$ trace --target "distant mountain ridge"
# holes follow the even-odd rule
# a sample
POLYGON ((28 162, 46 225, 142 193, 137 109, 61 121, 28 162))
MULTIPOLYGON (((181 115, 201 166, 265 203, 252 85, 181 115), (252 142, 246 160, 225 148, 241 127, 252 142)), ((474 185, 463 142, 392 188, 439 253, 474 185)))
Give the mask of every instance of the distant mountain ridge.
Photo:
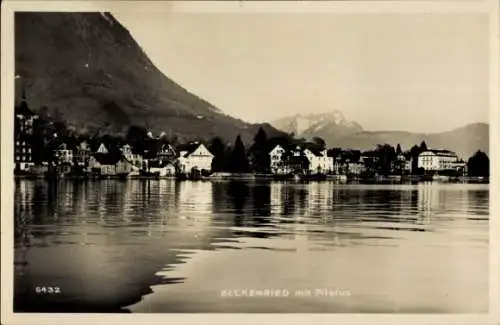
POLYGON ((86 13, 52 12, 16 12, 15 17, 15 47, 16 103, 21 99, 21 90, 25 88, 29 105, 35 112, 42 109, 52 115, 60 116, 71 126, 84 132, 124 133, 130 125, 149 127, 156 134, 161 132, 187 140, 201 139, 207 140, 219 135, 225 142, 233 142, 239 133, 245 143, 251 142, 259 127, 263 127, 269 135, 284 135, 269 124, 251 124, 224 114, 220 109, 186 90, 159 71, 125 28, 109 13, 90 12, 86 13))
POLYGON ((306 138, 315 136, 328 137, 328 135, 337 137, 350 135, 362 131, 363 129, 358 123, 347 121, 341 112, 336 110, 330 112, 307 114, 308 115, 297 114, 291 117, 287 117, 276 120, 270 123, 277 128, 288 133, 292 133, 297 136, 306 138))
POLYGON ((478 149, 489 154, 489 125, 485 123, 474 123, 449 131, 429 134, 400 131, 366 131, 358 123, 346 120, 340 111, 335 110, 327 113, 303 115, 299 114, 289 117, 281 118, 270 123, 274 126, 288 133, 292 133, 297 137, 302 137, 308 139, 315 137, 320 137, 324 139, 329 147, 337 147, 367 150, 375 148, 379 144, 389 144, 395 146, 399 143, 404 150, 408 150, 414 145, 425 141, 429 148, 444 148, 454 151, 464 159, 469 159, 478 149))

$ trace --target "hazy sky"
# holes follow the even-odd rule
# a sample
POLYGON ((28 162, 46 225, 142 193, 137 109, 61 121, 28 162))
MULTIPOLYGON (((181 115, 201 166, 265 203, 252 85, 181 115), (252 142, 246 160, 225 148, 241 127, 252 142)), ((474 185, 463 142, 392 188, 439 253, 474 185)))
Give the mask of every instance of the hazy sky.
POLYGON ((338 109, 350 120, 355 120, 368 130, 394 129, 423 132, 437 132, 451 129, 473 122, 488 122, 488 41, 488 16, 479 14, 430 14, 296 13, 177 13, 131 12, 114 12, 115 17, 128 29, 159 69, 188 90, 204 98, 230 115, 252 122, 267 121, 297 113, 322 112, 338 109))

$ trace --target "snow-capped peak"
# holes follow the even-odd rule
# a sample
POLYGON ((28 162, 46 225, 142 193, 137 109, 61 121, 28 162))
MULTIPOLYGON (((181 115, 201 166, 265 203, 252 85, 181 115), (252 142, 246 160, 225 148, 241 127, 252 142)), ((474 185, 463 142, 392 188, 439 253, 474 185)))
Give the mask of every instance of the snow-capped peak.
POLYGON ((331 128, 332 126, 336 126, 348 128, 361 128, 356 122, 347 121, 341 111, 336 110, 320 113, 313 113, 305 115, 301 114, 296 114, 291 117, 281 119, 273 123, 276 127, 288 132, 292 132, 297 135, 301 135, 305 132, 309 134, 314 133, 326 127, 331 128))

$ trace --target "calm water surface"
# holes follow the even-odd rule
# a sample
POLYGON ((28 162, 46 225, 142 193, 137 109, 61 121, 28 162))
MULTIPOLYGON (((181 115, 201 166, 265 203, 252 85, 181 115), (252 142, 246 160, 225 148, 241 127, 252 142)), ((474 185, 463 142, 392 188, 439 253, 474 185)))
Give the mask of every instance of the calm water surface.
POLYGON ((84 181, 60 181, 50 184, 43 180, 17 180, 15 191, 15 310, 19 312, 156 312, 309 312, 320 313, 353 312, 449 313, 486 312, 488 308, 488 240, 489 196, 488 185, 456 184, 382 185, 344 185, 326 182, 301 184, 281 182, 178 182, 174 180, 84 181), (58 286, 62 292, 56 294, 36 294, 36 286, 58 286))

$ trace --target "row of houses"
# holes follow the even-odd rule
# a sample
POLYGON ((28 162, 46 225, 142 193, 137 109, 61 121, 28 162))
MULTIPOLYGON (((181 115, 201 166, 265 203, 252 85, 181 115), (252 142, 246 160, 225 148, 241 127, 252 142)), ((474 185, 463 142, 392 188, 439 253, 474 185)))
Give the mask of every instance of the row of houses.
MULTIPOLYGON (((65 173, 78 167, 82 171, 101 175, 138 174, 145 171, 162 176, 173 175, 177 173, 190 173, 196 170, 209 173, 212 168, 213 155, 202 142, 194 142, 175 148, 171 145, 166 143, 161 145, 153 157, 147 159, 142 155, 134 152, 132 146, 126 144, 114 150, 104 143, 100 144, 95 152, 91 150, 90 146, 86 141, 82 141, 78 146, 72 146, 65 142, 60 142, 53 150, 53 159, 44 165, 56 167, 59 173, 65 173)), ((317 174, 360 175, 369 170, 377 158, 372 156, 360 155, 359 159, 355 160, 329 156, 327 150, 318 150, 302 146, 291 146, 287 148, 277 145, 269 153, 269 172, 276 175, 297 174, 317 174)), ((427 171, 436 172, 453 170, 466 172, 466 163, 460 160, 456 153, 446 150, 436 150, 430 149, 421 153, 418 157, 417 167, 427 171)), ((35 167, 31 155, 32 150, 26 143, 22 143, 18 140, 16 144, 16 163, 18 170, 28 171, 35 167)), ((414 164, 401 153, 391 165, 391 171, 396 171, 402 173, 411 173, 414 164)))
MULTIPOLYGON (((213 157, 209 150, 201 142, 194 142, 175 148, 169 144, 162 144, 158 151, 146 158, 141 154, 135 153, 129 144, 125 144, 118 148, 112 148, 102 142, 94 153, 86 140, 75 146, 63 141, 53 147, 53 159, 49 162, 42 163, 46 170, 52 168, 58 173, 69 173, 76 170, 82 172, 106 176, 119 175, 131 175, 145 173, 162 176, 173 175, 177 173, 190 173, 194 170, 205 171, 210 171, 213 157)), ((31 150, 16 155, 16 168, 21 171, 29 171, 36 167, 31 156, 31 150)), ((16 142, 17 151, 26 146, 26 143, 16 142)))
MULTIPOLYGON (((143 155, 139 153, 129 144, 124 144, 117 148, 109 144, 101 143, 93 150, 87 141, 83 141, 77 145, 67 142, 55 135, 49 144, 50 149, 53 153, 53 157, 48 161, 42 163, 41 169, 55 168, 59 173, 65 173, 75 169, 102 175, 138 174, 145 172, 164 176, 179 173, 190 173, 194 170, 210 172, 212 168, 213 155, 202 142, 192 142, 175 148, 166 142, 162 144, 152 152, 145 151, 143 155)), ((271 174, 281 175, 294 173, 313 174, 343 174, 360 175, 367 171, 377 160, 376 156, 360 154, 357 159, 346 159, 340 156, 330 156, 327 150, 319 150, 316 146, 309 144, 302 145, 275 145, 269 152, 269 170, 271 174)), ((41 167, 34 164, 32 143, 29 138, 33 136, 33 125, 39 117, 29 109, 24 96, 21 104, 16 108, 15 161, 17 170, 26 172, 41 167)), ((416 166, 426 171, 436 172, 448 170, 461 170, 466 172, 466 164, 453 152, 446 150, 436 150, 430 149, 420 153, 416 166)), ((403 154, 399 154, 390 166, 391 171, 406 173, 411 173, 415 164, 403 154)))
MULTIPOLYGON (((376 163, 377 157, 370 155, 359 155, 359 159, 346 159, 340 156, 329 156, 327 149, 319 151, 307 146, 291 146, 287 148, 285 146, 277 145, 270 152, 270 169, 271 173, 281 175, 293 173, 322 174, 341 174, 360 175, 367 171, 376 163)), ((398 154, 395 160, 391 162, 390 170, 393 172, 409 174, 413 172, 415 167, 426 172, 432 172, 455 171, 466 173, 467 169, 466 163, 458 157, 457 153, 447 150, 442 150, 428 149, 419 154, 416 165, 403 154, 398 154)))

